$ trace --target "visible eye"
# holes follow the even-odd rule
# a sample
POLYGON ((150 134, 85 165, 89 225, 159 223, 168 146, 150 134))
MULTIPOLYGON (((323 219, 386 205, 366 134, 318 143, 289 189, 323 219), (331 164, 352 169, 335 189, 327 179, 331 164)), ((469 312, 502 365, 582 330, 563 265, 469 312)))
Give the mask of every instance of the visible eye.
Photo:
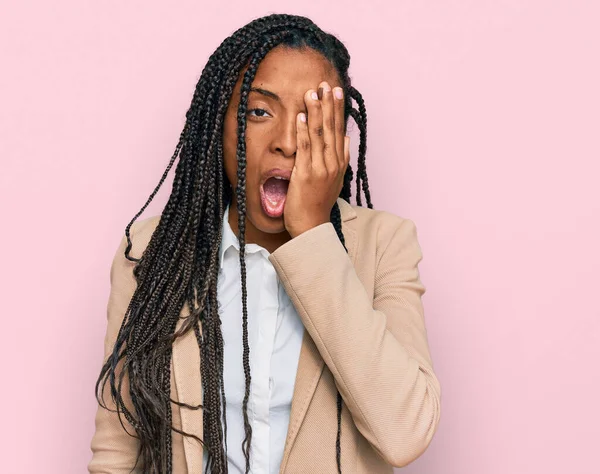
MULTIPOLYGON (((247 111, 249 115, 251 112, 264 113, 268 114, 268 112, 266 110, 259 108, 255 108, 247 111)), ((259 117, 261 118, 267 116, 265 115, 252 115, 255 117, 259 117)))

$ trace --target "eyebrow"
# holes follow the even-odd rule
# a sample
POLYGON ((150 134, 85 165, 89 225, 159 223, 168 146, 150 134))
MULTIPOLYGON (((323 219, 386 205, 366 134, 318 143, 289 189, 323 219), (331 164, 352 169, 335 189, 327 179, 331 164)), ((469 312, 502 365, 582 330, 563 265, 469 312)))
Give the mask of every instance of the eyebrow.
POLYGON ((259 93, 263 95, 271 98, 279 102, 281 101, 280 97, 276 94, 275 93, 265 89, 259 88, 251 87, 250 91, 253 91, 259 93))

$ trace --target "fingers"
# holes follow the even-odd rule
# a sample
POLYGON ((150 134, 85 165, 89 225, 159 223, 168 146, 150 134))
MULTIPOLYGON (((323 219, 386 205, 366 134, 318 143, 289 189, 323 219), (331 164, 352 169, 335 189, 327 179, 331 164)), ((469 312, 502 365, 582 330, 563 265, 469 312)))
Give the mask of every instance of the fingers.
POLYGON ((303 173, 309 172, 312 166, 311 161, 311 142, 308 129, 306 113, 299 113, 296 118, 297 138, 297 147, 294 167, 303 173))
POLYGON ((341 166, 345 166, 345 141, 346 143, 345 135, 344 112, 344 106, 343 89, 339 87, 333 88, 332 94, 334 98, 334 110, 335 124, 336 150, 338 159, 341 166))
POLYGON ((344 136, 344 149, 343 153, 344 159, 343 166, 344 172, 350 160, 350 152, 349 148, 350 142, 350 137, 348 136, 344 136))
POLYGON ((324 131, 323 124, 322 107, 318 97, 317 91, 310 89, 305 94, 304 98, 308 112, 308 131, 311 145, 310 149, 312 170, 326 172, 323 149, 324 147, 324 131))
POLYGON ((308 113, 307 122, 301 122, 300 117, 304 114, 298 114, 297 121, 297 148, 296 167, 305 169, 332 173, 346 168, 349 158, 349 143, 345 134, 343 89, 339 87, 332 89, 328 82, 324 81, 319 84, 318 91, 311 89, 305 93, 304 100, 308 113))
POLYGON ((340 163, 338 152, 338 146, 336 142, 336 136, 334 102, 333 94, 330 85, 325 81, 320 83, 319 87, 321 103, 324 142, 323 147, 324 161, 327 171, 334 174, 339 169, 340 163))

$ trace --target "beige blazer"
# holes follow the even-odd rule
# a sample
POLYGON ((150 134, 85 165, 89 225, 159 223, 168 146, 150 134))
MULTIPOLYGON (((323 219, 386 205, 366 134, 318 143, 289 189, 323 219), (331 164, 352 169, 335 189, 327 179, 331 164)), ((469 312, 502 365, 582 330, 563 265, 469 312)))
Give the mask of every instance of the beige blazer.
MULTIPOLYGON (((336 386, 343 398, 341 441, 341 461, 343 474, 367 474, 392 473, 392 466, 405 466, 422 454, 431 442, 440 420, 441 389, 431 361, 421 297, 426 290, 420 280, 418 266, 422 257, 414 221, 383 211, 354 206, 338 198, 348 254, 343 248, 331 223, 325 223, 302 234, 275 250, 269 257, 305 326, 291 409, 289 426, 280 473, 336 473, 336 386)), ((136 439, 125 433, 115 414, 98 406, 95 420, 96 430, 91 443, 93 456, 88 467, 90 473, 127 474, 134 466, 137 450, 136 439)), ((171 397, 189 404, 201 404, 200 356, 194 332, 176 340, 173 347, 171 397)), ((132 272, 134 264, 123 257, 126 241, 124 235, 111 266, 111 290, 107 308, 108 323, 104 346, 106 358, 112 348, 136 284, 132 272)), ((194 439, 173 433, 174 474, 202 473, 203 449, 194 439)), ((140 257, 161 216, 153 216, 137 222, 131 228, 132 256, 140 257)), ((173 425, 202 438, 202 410, 190 410, 173 405, 173 425)), ((107 387, 105 401, 111 401, 107 387)), ((186 303, 181 312, 189 313, 186 303)))

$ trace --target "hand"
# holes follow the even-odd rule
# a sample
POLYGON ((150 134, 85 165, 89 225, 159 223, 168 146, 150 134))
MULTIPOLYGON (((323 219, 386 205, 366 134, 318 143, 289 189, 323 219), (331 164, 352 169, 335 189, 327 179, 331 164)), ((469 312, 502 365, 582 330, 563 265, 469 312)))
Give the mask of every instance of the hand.
POLYGON ((330 221, 330 213, 342 189, 344 176, 349 160, 349 137, 345 136, 344 123, 344 103, 343 96, 339 99, 334 97, 334 92, 326 81, 319 84, 322 89, 322 100, 318 99, 317 92, 311 89, 306 92, 304 98, 308 112, 308 121, 302 121, 303 112, 296 117, 297 131, 297 149, 294 168, 291 175, 284 207, 284 225, 292 238, 319 225, 330 221))

